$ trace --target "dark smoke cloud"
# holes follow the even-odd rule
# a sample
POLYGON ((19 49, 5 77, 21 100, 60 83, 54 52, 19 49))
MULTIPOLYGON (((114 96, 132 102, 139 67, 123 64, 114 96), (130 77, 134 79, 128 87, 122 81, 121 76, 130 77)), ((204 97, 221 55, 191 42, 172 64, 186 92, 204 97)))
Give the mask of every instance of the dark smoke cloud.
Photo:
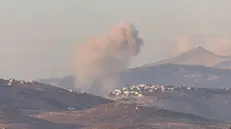
POLYGON ((77 88, 83 89, 85 91, 95 93, 99 95, 104 95, 108 92, 115 88, 119 83, 119 76, 121 72, 128 68, 129 63, 132 57, 137 55, 139 52, 143 42, 138 36, 138 32, 135 27, 131 24, 127 23, 122 23, 112 28, 110 33, 106 35, 103 35, 99 37, 91 39, 87 41, 80 46, 77 51, 76 66, 77 88))

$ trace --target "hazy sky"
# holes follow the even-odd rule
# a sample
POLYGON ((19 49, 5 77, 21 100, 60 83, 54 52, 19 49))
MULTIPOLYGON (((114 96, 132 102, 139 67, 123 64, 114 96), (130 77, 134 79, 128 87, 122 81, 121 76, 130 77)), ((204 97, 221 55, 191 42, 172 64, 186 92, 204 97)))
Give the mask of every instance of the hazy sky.
POLYGON ((76 47, 88 38, 94 37, 107 32, 114 25, 124 21, 128 21, 134 24, 138 29, 144 40, 144 45, 142 51, 139 56, 135 58, 131 65, 132 67, 159 60, 175 54, 172 50, 174 47, 173 39, 181 37, 202 36, 218 36, 230 38, 231 30, 231 1, 229 0, 139 0, 52 0, 2 0, 0 3, 0 56, 1 60, 0 71, 0 76, 5 78, 12 77, 19 79, 32 79, 54 77, 58 77, 72 73, 76 47))

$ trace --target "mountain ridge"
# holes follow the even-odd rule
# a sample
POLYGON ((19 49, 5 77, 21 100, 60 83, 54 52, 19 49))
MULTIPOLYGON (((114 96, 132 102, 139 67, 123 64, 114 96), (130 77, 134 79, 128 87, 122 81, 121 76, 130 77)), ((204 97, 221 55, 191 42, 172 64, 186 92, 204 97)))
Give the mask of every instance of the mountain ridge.
POLYGON ((171 64, 176 64, 193 65, 201 65, 209 67, 214 65, 222 61, 231 60, 231 58, 227 56, 222 56, 215 54, 204 48, 200 46, 196 46, 198 47, 188 50, 188 51, 177 56, 172 57, 158 61, 159 62, 143 65, 144 66, 152 66, 162 64, 168 63, 171 64))

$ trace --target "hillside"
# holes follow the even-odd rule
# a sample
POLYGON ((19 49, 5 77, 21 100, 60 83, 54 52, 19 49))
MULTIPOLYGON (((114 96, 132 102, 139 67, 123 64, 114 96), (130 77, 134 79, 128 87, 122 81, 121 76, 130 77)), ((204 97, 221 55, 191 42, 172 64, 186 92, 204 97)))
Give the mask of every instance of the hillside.
POLYGON ((62 124, 55 123, 44 120, 31 117, 23 115, 20 114, 18 110, 10 107, 6 107, 1 105, 0 108, 0 128, 13 129, 79 129, 83 126, 78 125, 74 125, 62 124))
POLYGON ((231 80, 230 82, 231 71, 229 70, 224 70, 217 68, 206 67, 202 66, 192 65, 186 65, 168 64, 164 64, 162 65, 153 66, 147 67, 140 67, 131 69, 124 72, 121 77, 122 83, 126 85, 130 85, 149 84, 161 84, 172 85, 176 84, 179 85, 183 85, 195 87, 214 88, 222 88, 231 87, 231 80))
POLYGON ((85 93, 77 93, 66 90, 53 86, 45 84, 37 83, 38 82, 18 81, 13 79, 7 80, 0 79, 0 104, 5 106, 8 107, 16 108, 22 111, 27 113, 31 112, 48 111, 67 110, 82 109, 87 109, 100 104, 103 104, 111 102, 111 101, 100 97, 85 93))
POLYGON ((223 61, 218 63, 213 66, 213 67, 217 68, 226 69, 230 70, 231 68, 231 60, 226 60, 228 61, 223 61))
POLYGON ((84 125, 101 129, 133 129, 137 128, 144 129, 168 129, 172 128, 183 129, 187 129, 191 127, 195 129, 211 129, 215 128, 218 129, 227 128, 228 125, 221 122, 206 119, 189 114, 173 112, 152 107, 140 106, 133 104, 113 103, 102 105, 83 111, 72 111, 60 112, 44 113, 37 115, 33 115, 35 117, 57 123, 64 124, 78 124, 80 123, 84 125))
POLYGON ((109 95, 110 98, 123 102, 132 103, 138 103, 144 105, 152 106, 171 111, 188 113, 192 114, 206 118, 220 120, 228 122, 231 122, 231 88, 219 89, 214 89, 200 88, 190 87, 167 85, 153 85, 149 84, 147 85, 139 85, 133 86, 126 88, 117 89, 111 92, 109 95))
POLYGON ((75 86, 75 81, 73 80, 75 80, 74 76, 68 75, 70 76, 67 76, 59 78, 44 79, 39 79, 35 81, 46 84, 50 84, 50 85, 59 87, 62 86, 62 89, 64 85, 65 87, 65 89, 73 89, 74 84, 75 86))
POLYGON ((153 64, 148 64, 143 66, 152 66, 162 64, 167 64, 165 63, 171 64, 175 64, 192 65, 197 65, 208 66, 212 66, 222 61, 230 60, 231 58, 229 57, 220 56, 213 53, 207 50, 202 47, 198 46, 198 47, 192 49, 178 56, 165 59, 153 64))
POLYGON ((192 127, 195 129, 211 129, 216 128, 216 129, 229 127, 223 122, 222 122, 200 117, 191 114, 174 112, 150 106, 142 106, 135 104, 129 104, 116 102, 96 96, 85 93, 76 93, 56 87, 49 85, 43 84, 33 81, 18 81, 13 79, 7 80, 0 79, 0 127, 3 128, 3 127, 13 129, 41 129, 39 128, 48 129, 91 129, 95 128, 102 129, 151 129, 166 129, 170 128, 185 129, 192 127))
POLYGON ((101 97, 85 93, 77 93, 66 90, 53 86, 39 83, 35 81, 21 81, 10 78, 9 80, 0 79, 0 128, 19 129, 79 129, 84 127, 77 124, 63 124, 55 123, 48 121, 28 116, 34 114, 38 114, 42 112, 55 111, 60 112, 58 111, 81 110, 85 110, 101 104, 104 104, 112 102, 111 100, 105 99, 101 97))
MULTIPOLYGON (((189 65, 167 64, 161 64, 163 65, 151 66, 144 66, 130 69, 126 71, 121 74, 121 78, 122 84, 127 85, 152 84, 162 84, 171 85, 175 84, 182 85, 197 87, 201 87, 214 88, 223 87, 223 88, 227 87, 231 87, 231 83, 230 78, 231 74, 231 70, 225 70, 217 68, 207 67, 196 65, 189 65)), ((55 83, 59 85, 59 87, 66 88, 66 84, 73 88, 75 86, 73 85, 68 85, 73 83, 74 79, 69 78, 69 81, 64 81, 60 80, 55 83)), ((50 84, 49 79, 45 81, 49 84, 50 84)), ((118 86, 119 89, 122 86, 118 86)))

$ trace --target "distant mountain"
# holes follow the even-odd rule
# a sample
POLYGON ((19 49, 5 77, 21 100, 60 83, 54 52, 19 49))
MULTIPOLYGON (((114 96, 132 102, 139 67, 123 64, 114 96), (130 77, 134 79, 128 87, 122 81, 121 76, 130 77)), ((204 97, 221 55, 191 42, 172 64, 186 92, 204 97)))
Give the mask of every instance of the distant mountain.
POLYGON ((152 106, 171 111, 188 113, 205 118, 220 120, 228 122, 231 122, 231 88, 217 89, 198 88, 192 87, 187 87, 176 85, 161 85, 144 84, 140 85, 136 85, 124 88, 113 90, 108 96, 120 102, 138 103, 144 105, 152 106))
MULTIPOLYGON (((122 73, 121 77, 121 81, 123 85, 117 87, 119 88, 125 85, 131 86, 129 85, 150 84, 156 84, 175 85, 173 84, 181 85, 197 87, 212 88, 222 88, 231 87, 231 79, 230 81, 231 74, 231 70, 225 70, 217 68, 208 67, 197 65, 188 65, 168 64, 160 64, 162 65, 152 66, 144 66, 130 69, 122 73)), ((57 81, 57 85, 59 82, 59 86, 65 89, 67 85, 73 89, 74 85, 69 85, 72 84, 75 80, 70 75, 68 81, 64 81, 62 82, 63 79, 57 81)), ((51 85, 48 78, 47 83, 51 85)))
MULTIPOLYGON (((178 56, 163 60, 153 64, 147 64, 137 68, 130 69, 126 71, 122 74, 122 79, 125 84, 129 84, 152 83, 175 84, 175 83, 185 85, 193 86, 197 85, 200 87, 204 86, 205 87, 229 86, 231 86, 230 82, 226 75, 230 73, 230 71, 224 72, 221 69, 228 69, 231 68, 231 56, 220 56, 213 53, 203 48, 204 47, 197 46, 197 47, 186 52, 178 56), (216 78, 219 76, 218 81, 216 78), (187 75, 184 75, 186 71, 187 75), (136 76, 136 79, 132 78, 136 76), (215 69, 209 67, 214 67, 215 69), (217 68, 222 68, 218 70, 217 68), (181 69, 187 70, 185 71, 181 69), (202 78, 199 77, 202 76, 202 78)), ((52 85, 58 86, 67 89, 74 89, 75 81, 74 76, 67 76, 62 78, 44 79, 36 80, 39 82, 52 85)))
POLYGON ((190 50, 178 56, 165 59, 153 64, 148 64, 143 66, 151 66, 156 65, 169 63, 170 64, 176 64, 193 65, 199 65, 208 66, 212 66, 222 61, 230 60, 231 59, 230 57, 220 56, 213 53, 207 50, 200 46, 197 46, 197 47, 190 50))
POLYGON ((59 78, 43 79, 39 79, 35 81, 46 84, 48 84, 59 87, 61 86, 61 88, 69 89, 73 89, 73 88, 75 84, 75 77, 71 75, 67 76, 59 78))
POLYGON ((158 84, 175 85, 173 84, 181 85, 197 87, 212 88, 222 88, 231 87, 231 79, 230 81, 231 74, 231 70, 225 70, 217 68, 208 67, 197 65, 188 65, 166 64, 161 64, 163 65, 140 67, 131 69, 124 72, 121 77, 122 83, 126 85, 130 85, 149 84, 158 84))

